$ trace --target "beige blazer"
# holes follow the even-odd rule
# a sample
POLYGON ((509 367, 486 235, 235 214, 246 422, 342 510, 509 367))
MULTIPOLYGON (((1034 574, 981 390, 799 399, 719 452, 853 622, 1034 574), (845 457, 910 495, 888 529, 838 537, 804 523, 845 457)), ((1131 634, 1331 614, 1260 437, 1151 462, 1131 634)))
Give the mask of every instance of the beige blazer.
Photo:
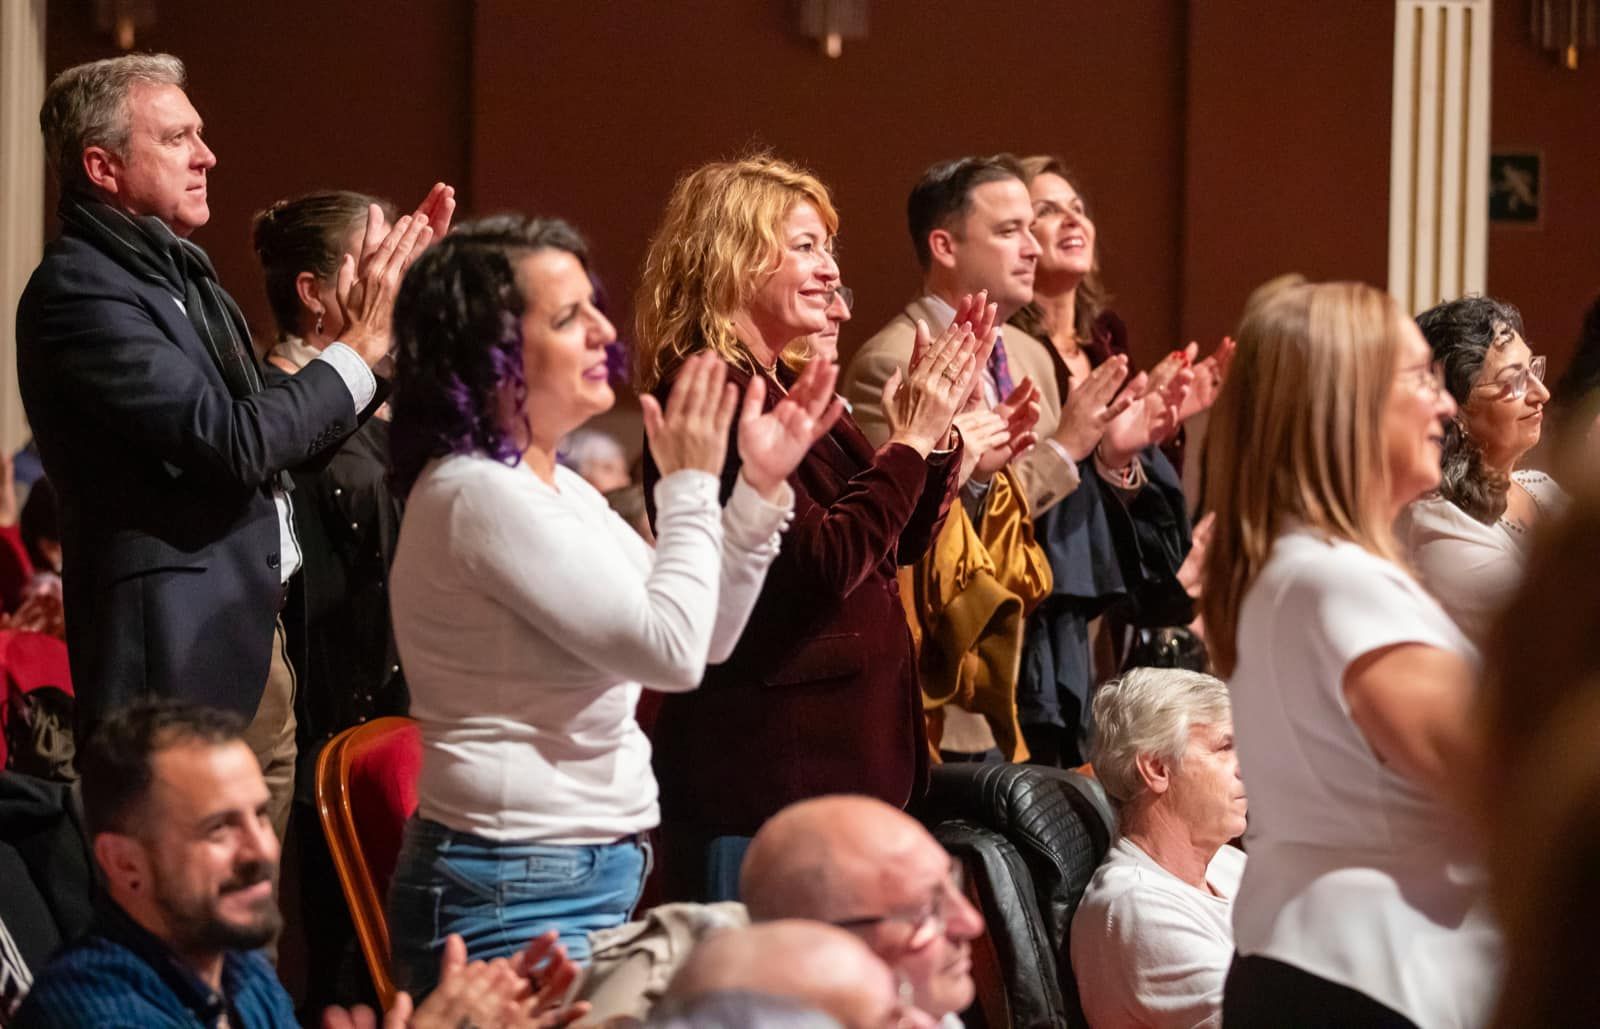
MULTIPOLYGON (((1056 446, 1043 442, 1054 433, 1060 420, 1061 398, 1047 345, 1011 326, 1004 326, 1002 335, 1013 380, 1019 382, 1027 375, 1039 386, 1041 411, 1036 431, 1041 442, 1013 460, 1010 466, 1025 493, 1035 518, 1075 489, 1080 479, 1076 465, 1056 446)), ((921 319, 937 334, 947 322, 923 297, 914 301, 860 347, 842 378, 841 392, 851 405, 853 417, 874 446, 881 446, 890 434, 881 403, 883 387, 897 368, 904 372, 914 345, 916 319, 921 319)))

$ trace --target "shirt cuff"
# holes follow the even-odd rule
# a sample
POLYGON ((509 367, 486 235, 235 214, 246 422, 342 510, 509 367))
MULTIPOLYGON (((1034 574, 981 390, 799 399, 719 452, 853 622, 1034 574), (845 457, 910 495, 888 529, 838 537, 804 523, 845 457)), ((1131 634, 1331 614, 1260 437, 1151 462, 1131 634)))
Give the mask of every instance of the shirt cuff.
POLYGON ((655 488, 655 497, 659 518, 691 511, 714 511, 718 510, 720 484, 717 476, 704 470, 684 468, 671 473, 658 481, 655 488))
POLYGON ((1067 464, 1075 467, 1077 463, 1063 445, 1057 440, 1050 437, 1046 437, 1043 442, 1048 446, 1055 451, 1058 456, 1067 464))
POLYGON ((777 502, 767 501, 740 473, 724 511, 724 527, 727 540, 739 549, 750 551, 769 549, 776 553, 781 535, 792 522, 795 497, 792 487, 786 482, 782 483, 777 502))
POLYGON ((314 360, 327 361, 340 376, 352 396, 357 415, 366 409, 376 394, 376 378, 365 362, 351 347, 337 341, 328 345, 314 360))

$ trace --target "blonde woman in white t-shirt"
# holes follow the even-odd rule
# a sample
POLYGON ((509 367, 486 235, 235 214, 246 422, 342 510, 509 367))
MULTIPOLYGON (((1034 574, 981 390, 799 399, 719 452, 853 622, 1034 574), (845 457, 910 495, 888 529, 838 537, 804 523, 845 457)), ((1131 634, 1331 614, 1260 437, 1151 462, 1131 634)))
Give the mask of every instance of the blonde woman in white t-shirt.
POLYGON ((1234 369, 1213 411, 1206 447, 1207 492, 1217 512, 1201 603, 1217 671, 1229 679, 1240 768, 1250 791, 1249 860, 1234 908, 1236 957, 1224 989, 1223 1020, 1227 1026, 1477 1026, 1488 1020, 1498 982, 1499 938, 1485 911, 1479 867, 1465 828, 1466 795, 1479 766, 1470 713, 1477 659, 1475 648, 1405 567, 1391 526, 1404 505, 1438 485, 1444 422, 1457 412, 1419 331, 1391 297, 1365 285, 1299 284, 1272 291, 1245 312, 1234 369))

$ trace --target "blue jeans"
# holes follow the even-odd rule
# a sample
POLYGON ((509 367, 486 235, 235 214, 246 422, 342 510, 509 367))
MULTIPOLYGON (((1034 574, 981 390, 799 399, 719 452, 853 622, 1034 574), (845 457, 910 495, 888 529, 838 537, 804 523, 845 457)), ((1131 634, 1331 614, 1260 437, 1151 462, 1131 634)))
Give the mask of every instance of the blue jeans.
POLYGON ((639 899, 650 861, 649 844, 639 837, 601 845, 566 845, 490 840, 415 817, 408 822, 386 906, 396 987, 409 990, 418 1002, 436 985, 445 938, 452 933, 462 935, 472 960, 514 955, 534 937, 555 928, 572 959, 585 964, 590 956, 588 932, 625 923, 639 899))

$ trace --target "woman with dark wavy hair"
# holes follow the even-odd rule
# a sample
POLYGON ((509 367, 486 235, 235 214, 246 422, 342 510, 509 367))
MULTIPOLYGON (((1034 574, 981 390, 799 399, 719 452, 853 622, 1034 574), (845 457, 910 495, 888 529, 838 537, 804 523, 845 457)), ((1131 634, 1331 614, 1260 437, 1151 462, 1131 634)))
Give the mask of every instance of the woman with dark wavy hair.
POLYGON ((409 822, 387 902, 397 982, 416 993, 432 988, 446 936, 459 933, 473 959, 507 955, 552 928, 577 961, 588 958, 587 932, 624 922, 638 899, 648 863, 644 834, 659 822, 649 744, 633 717, 643 687, 676 693, 696 688, 707 665, 731 652, 755 601, 794 502, 785 479, 826 425, 831 389, 815 374, 766 414, 760 389, 748 392, 734 431, 738 395, 715 354, 690 361, 665 403, 642 400, 648 446, 663 475, 656 488, 658 545, 653 551, 580 476, 556 462, 560 439, 614 402, 604 352, 616 332, 596 306, 584 242, 562 221, 508 215, 464 225, 416 262, 396 303, 397 372, 391 449, 394 486, 408 498, 391 580, 394 626, 424 742, 417 815, 409 822), (733 429, 744 469, 725 506, 719 498, 719 477, 733 429))
POLYGON ((1469 637, 1481 644, 1492 620, 1522 575, 1531 529, 1565 502, 1565 494, 1546 473, 1516 468, 1523 456, 1539 442, 1550 392, 1544 384, 1545 357, 1534 355, 1524 339, 1521 313, 1510 304, 1484 296, 1469 296, 1440 304, 1416 317, 1459 412, 1446 426, 1439 489, 1409 506, 1396 527, 1418 575, 1469 637))

